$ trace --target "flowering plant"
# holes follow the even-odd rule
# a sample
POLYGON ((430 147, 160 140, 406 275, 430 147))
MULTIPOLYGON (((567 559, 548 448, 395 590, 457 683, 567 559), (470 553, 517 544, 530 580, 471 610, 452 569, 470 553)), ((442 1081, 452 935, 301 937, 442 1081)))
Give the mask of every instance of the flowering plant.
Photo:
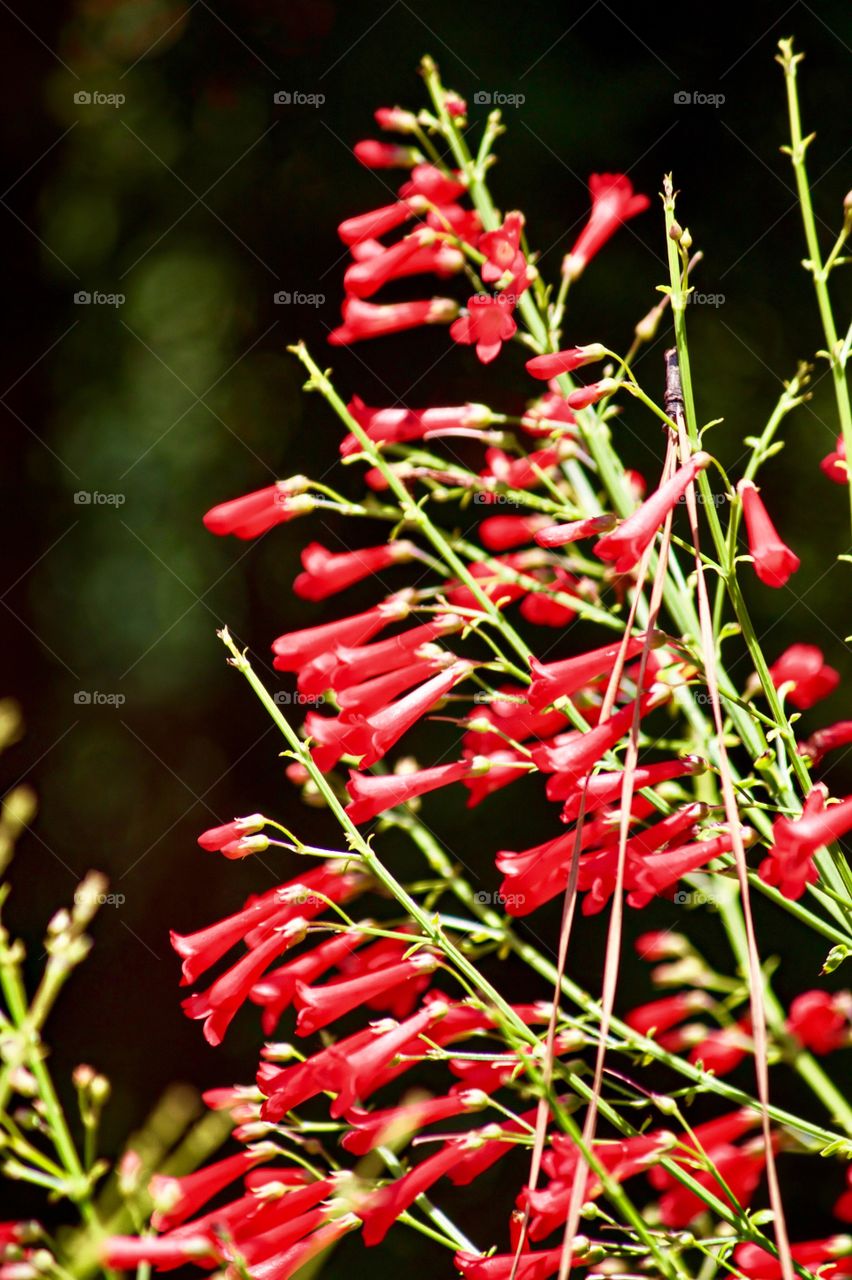
MULTIPOLYGON (((349 400, 303 343, 291 348, 341 429, 340 464, 363 484, 356 497, 304 474, 218 504, 204 518, 211 533, 251 540, 295 518, 319 515, 345 538, 344 551, 309 542, 293 593, 318 603, 370 581, 373 604, 273 639, 277 694, 226 629, 220 639, 282 736, 287 777, 338 831, 327 847, 308 844, 269 812, 255 812, 200 834, 201 849, 231 859, 281 854, 289 877, 195 934, 171 934, 189 993, 183 1008, 216 1046, 245 1005, 257 1005, 265 1037, 254 1082, 208 1091, 205 1104, 226 1121, 239 1148, 188 1173, 173 1165, 143 1179, 152 1161, 131 1147, 118 1172, 125 1209, 104 1217, 92 1193, 103 1171, 91 1156, 81 1163, 36 1051, 7 1071, 7 1088, 29 1096, 59 1154, 58 1171, 7 1115, 15 1163, 5 1169, 80 1203, 88 1224, 73 1249, 33 1244, 21 1223, 0 1226, 10 1259, 0 1279, 91 1270, 93 1240, 108 1270, 196 1267, 247 1280, 286 1280, 351 1235, 372 1248, 397 1224, 448 1250, 446 1272, 477 1280, 545 1280, 581 1268, 593 1275, 651 1273, 671 1279, 852 1273, 852 1239, 839 1231, 803 1242, 789 1202, 790 1169, 806 1159, 834 1184, 835 1220, 852 1221, 843 1165, 852 1158, 852 1105, 822 1063, 852 1045, 852 999, 817 978, 784 1008, 761 950, 758 904, 766 901, 824 941, 828 976, 852 951, 852 872, 838 842, 852 830, 852 798, 832 797, 818 778, 825 754, 852 741, 850 721, 799 734, 797 715, 828 698, 841 678, 806 641, 767 659, 748 612, 751 593, 782 588, 801 567, 763 502, 756 478, 778 449, 783 421, 808 396, 809 366, 792 376, 760 435, 748 437, 741 476, 730 477, 712 453, 715 424, 697 421, 685 315, 699 256, 678 219, 671 177, 661 193, 669 276, 623 357, 599 341, 567 346, 570 291, 622 224, 652 208, 624 174, 592 175, 590 212, 553 289, 540 275, 521 211, 498 212, 486 180, 502 125, 495 110, 472 153, 465 104, 425 59, 426 110, 380 109, 377 124, 405 141, 358 143, 362 164, 408 171, 393 203, 346 218, 339 232, 352 257, 335 347, 436 324, 485 366, 523 349, 526 409, 513 415, 479 402, 415 409, 349 400), (454 855, 430 829, 430 811, 461 786, 472 810, 508 787, 549 817, 549 837, 533 847, 454 855), (650 909, 653 923, 635 943, 656 995, 631 1010, 620 997, 625 914, 650 909), (459 1189, 483 1177, 507 1202, 488 1239, 469 1239, 459 1189), (608 913, 599 990, 577 980, 577 917, 608 913), (686 904, 717 921, 731 957, 710 963, 678 921, 686 904), (632 411, 656 458, 647 478, 625 467, 616 443, 632 411), (661 398, 636 378, 636 355, 671 323, 661 398), (456 295, 375 301, 418 275, 459 282, 456 295), (779 1079, 793 1075, 812 1095, 800 1114, 777 1102, 779 1079), (437 723, 425 761, 400 753, 425 719, 437 723), (741 688, 726 654, 739 643, 755 674, 741 688), (282 710, 288 702, 312 704, 301 727, 282 710)), ((852 227, 852 208, 826 258, 816 237, 796 93, 797 54, 782 40, 793 162, 842 433, 824 474, 852 490, 846 462, 852 431, 845 367, 850 343, 838 339, 827 285, 852 227)), ((14 1043, 20 1047, 47 1010, 4 982, 14 1043)), ((92 1074, 77 1082, 87 1135, 105 1089, 92 1074)), ((64 919, 62 955, 72 954, 89 916, 64 919)))

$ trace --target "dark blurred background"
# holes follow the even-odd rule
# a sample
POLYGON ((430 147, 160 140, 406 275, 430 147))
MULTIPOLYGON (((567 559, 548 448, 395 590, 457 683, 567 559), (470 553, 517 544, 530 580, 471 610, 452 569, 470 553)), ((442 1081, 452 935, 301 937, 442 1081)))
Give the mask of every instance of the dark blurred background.
MULTIPOLYGON (((284 780, 279 742, 241 679, 226 668, 214 630, 225 621, 265 666, 270 638, 324 613, 290 596, 300 546, 311 536, 337 546, 340 528, 294 525, 250 545, 206 535, 200 517, 211 504, 300 470, 323 476, 337 459, 338 427, 318 399, 306 400, 287 343, 303 337, 320 359, 338 314, 344 261, 335 226, 344 217, 388 201, 395 177, 361 169, 350 147, 371 132, 375 106, 425 104, 417 62, 428 51, 470 105, 474 130, 488 115, 477 93, 523 95, 507 111, 492 188, 502 208, 522 207, 551 279, 586 212, 589 172, 621 169, 653 197, 670 168, 681 194, 677 210, 705 255, 695 287, 718 302, 690 310, 700 416, 725 419, 711 446, 735 465, 745 436, 759 432, 796 363, 822 346, 790 166, 779 150, 787 135, 782 71, 773 61, 777 38, 792 34, 808 55, 800 73, 805 130, 818 130, 809 158, 822 244, 834 243, 848 179, 849 7, 843 2, 744 5, 734 26, 704 6, 579 4, 336 3, 332 0, 193 0, 84 0, 36 12, 14 1, 3 7, 6 58, 0 126, 10 161, 2 211, 9 330, 2 348, 4 692, 22 701, 28 736, 3 760, 5 781, 31 780, 42 812, 17 854, 10 919, 37 958, 43 923, 90 866, 105 869, 122 904, 104 908, 95 927, 96 950, 61 1002, 48 1033, 59 1074, 86 1058, 114 1080, 106 1137, 115 1144, 171 1079, 205 1085, 250 1079, 259 1036, 253 1016, 243 1016, 217 1052, 182 1015, 168 928, 190 930, 236 908, 246 894, 296 871, 269 858, 235 866, 198 851, 197 831, 243 812, 271 810, 307 837, 334 839, 323 814, 303 809, 284 780), (318 305, 275 305, 276 292, 321 295, 318 305), (320 105, 274 103, 276 92, 322 96, 320 105), (725 96, 722 105, 677 102, 681 93, 725 96), (113 295, 112 302, 75 302, 78 294, 113 295)), ((764 470, 765 493, 803 568, 785 592, 750 591, 770 659, 795 639, 816 643, 847 672, 848 569, 833 558, 850 549, 847 498, 817 470, 838 429, 825 364, 816 366, 812 401, 786 422, 787 449, 764 470)), ((474 399, 511 412, 523 403, 520 352, 510 351, 486 373, 440 329, 332 353, 340 389, 372 403, 440 404, 474 399)), ((656 198, 572 289, 566 338, 624 348, 666 277, 661 213, 656 198)), ((460 801, 432 804, 433 823, 490 886, 493 847, 531 844, 554 831, 554 813, 513 793, 476 812, 476 849, 460 801)), ((599 979, 600 925, 584 927, 574 972, 594 989, 599 979)), ((817 973, 824 949, 802 934, 796 970, 778 980, 789 995, 817 973)), ((653 477, 660 437, 644 418, 645 444, 626 434, 625 455, 653 477)), ((664 333, 638 365, 649 391, 661 393, 664 333)), ((645 975, 629 964, 623 1006, 651 996, 645 975)), ((809 712, 812 728, 851 710, 848 687, 831 709, 809 712)), ((765 946, 781 946, 788 924, 765 910, 765 946)), ((696 912, 695 927, 711 948, 717 930, 696 912)), ((849 790, 842 764, 831 783, 849 790)), ((555 916, 536 930, 555 938, 555 916)))

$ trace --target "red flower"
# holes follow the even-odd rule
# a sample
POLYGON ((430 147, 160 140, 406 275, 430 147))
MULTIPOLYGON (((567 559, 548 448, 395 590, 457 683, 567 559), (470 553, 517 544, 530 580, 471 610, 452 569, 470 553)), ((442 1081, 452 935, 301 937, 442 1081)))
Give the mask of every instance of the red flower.
POLYGON ((837 437, 835 451, 829 453, 820 463, 821 470, 831 480, 839 484, 848 484, 848 474, 845 442, 842 435, 837 437))
MULTIPOLYGON (((514 1253, 503 1255, 480 1255, 459 1251, 454 1258, 455 1267, 468 1280, 545 1280, 559 1272, 564 1252, 564 1246, 560 1245, 544 1252, 522 1252, 517 1258, 514 1253)), ((582 1258, 574 1258, 574 1264, 582 1264, 582 1258)))
POLYGON ((411 171, 410 179, 400 188, 399 193, 402 198, 409 199, 418 196, 424 197, 434 205, 444 206, 455 200, 459 196, 465 193, 466 188, 463 182, 444 174, 432 164, 417 164, 411 171))
POLYGON ((488 517, 481 522, 478 530, 480 539, 485 548, 493 552, 506 551, 529 543, 540 529, 548 524, 547 516, 532 514, 515 516, 511 515, 488 517))
POLYGON ((693 1064, 701 1064, 704 1071, 711 1072, 720 1078, 734 1070, 747 1055, 753 1051, 753 1043, 750 1036, 751 1028, 751 1019, 747 1017, 729 1027, 714 1029, 705 1034, 703 1028, 701 1041, 693 1047, 689 1055, 689 1061, 693 1064))
POLYGON ((169 1208, 156 1211, 152 1217, 152 1223, 158 1231, 169 1231, 185 1222, 212 1198, 260 1162, 273 1158, 279 1154, 273 1145, 256 1147, 205 1166, 196 1172, 182 1177, 156 1175, 151 1181, 149 1191, 155 1204, 167 1204, 169 1208))
POLYGON ((266 823, 266 818, 260 814, 254 814, 249 816, 235 819, 232 823, 206 830, 196 839, 201 848, 210 851, 220 851, 228 844, 239 839, 243 836, 250 835, 262 830, 266 823))
POLYGON ((579 410, 585 408, 614 393, 618 389, 619 383, 614 378, 604 378, 596 382, 571 392, 566 397, 567 404, 572 409, 579 410))
POLYGON ((749 549, 757 576, 765 585, 776 588, 784 587, 790 576, 800 567, 800 560, 780 539, 753 482, 741 479, 737 487, 741 499, 749 543, 749 549))
POLYGON ((345 810, 353 821, 358 824, 363 823, 418 796, 462 780, 476 767, 472 761, 464 760, 450 764, 436 766, 414 772, 382 775, 367 775, 351 770, 347 790, 351 799, 345 810))
POLYGON ((560 547, 588 537, 608 532, 614 528, 617 523, 617 517, 611 514, 604 514, 561 525, 552 525, 535 533, 534 539, 537 544, 546 548, 560 547))
POLYGON ((428 645, 415 653, 416 661, 359 684, 347 686, 336 691, 336 699, 346 717, 367 716, 383 708, 402 693, 421 682, 430 675, 444 669, 455 660, 455 656, 449 652, 428 645), (434 649, 434 656, 425 656, 434 649))
POLYGON ((435 971, 439 963, 435 956, 421 952, 410 959, 387 965, 371 973, 362 973, 351 979, 343 979, 315 988, 300 981, 296 984, 295 1006, 299 1011, 296 1026, 297 1035, 308 1035, 328 1025, 365 1002, 407 981, 435 971))
POLYGON ((318 543, 311 543, 300 553, 304 572, 295 579, 293 586, 294 593, 302 598, 316 601, 324 599, 394 564, 411 560, 417 550, 411 542, 400 540, 388 544, 349 552, 334 554, 318 543))
MULTIPOLYGON (((582 807, 588 816, 603 806, 619 800, 623 786, 623 772, 596 772, 579 788, 572 775, 564 776, 557 773, 547 780, 546 790, 547 798, 553 800, 565 799, 566 803, 561 816, 566 823, 576 820, 582 807)), ((660 782, 686 775, 692 775, 703 771, 707 766, 700 757, 686 756, 676 760, 638 766, 634 772, 634 790, 655 786, 660 782)))
POLYGON ((292 1004, 298 982, 311 983, 323 975, 329 969, 337 966, 368 940, 366 935, 356 928, 333 936, 326 941, 314 945, 309 951, 269 972, 251 987, 249 997, 252 1002, 262 1007, 262 1027, 265 1035, 271 1035, 283 1011, 292 1004))
POLYGON ((458 313, 458 304, 452 299, 437 297, 430 299, 420 299, 384 305, 370 303, 354 297, 347 297, 342 304, 343 324, 329 334, 328 340, 331 345, 348 345, 361 340, 393 334, 423 325, 450 323, 458 313))
POLYGON ((194 1262, 213 1267, 221 1255, 221 1248, 206 1234, 187 1235, 178 1236, 148 1237, 112 1236, 106 1239, 101 1248, 101 1257, 104 1267, 115 1270, 135 1270, 146 1262, 158 1269, 170 1269, 194 1262))
POLYGON ((806 1048, 821 1056, 850 1043, 850 1002, 848 993, 834 994, 819 990, 811 990, 798 995, 791 1003, 786 1025, 788 1031, 806 1048))
POLYGON ((702 991, 685 991, 661 998, 638 1007, 627 1014, 624 1019, 627 1025, 646 1037, 654 1033, 665 1032, 698 1011, 705 1011, 712 1007, 713 1001, 707 993, 702 991))
POLYGON ((370 1113, 356 1108, 347 1114, 346 1119, 352 1127, 341 1140, 341 1145, 352 1154, 363 1155, 377 1146, 392 1143, 417 1132, 425 1126, 482 1108, 487 1102, 487 1095, 478 1090, 459 1089, 448 1096, 429 1099, 370 1113))
POLYGON ((523 253, 520 248, 520 238, 524 223, 523 213, 512 212, 507 214, 501 227, 493 231, 484 233, 479 240, 478 248, 486 257, 487 261, 483 264, 481 272, 483 281, 491 283, 498 281, 508 273, 515 276, 523 272, 526 265, 523 253))
POLYGON ((585 365, 602 359, 607 351, 599 344, 590 344, 585 346, 579 346, 556 352, 544 354, 528 360, 525 366, 528 373, 535 378, 546 381, 572 371, 585 365))
POLYGON ((818 765, 827 753, 842 746, 852 743, 852 719, 838 722, 815 732, 804 742, 799 745, 799 752, 810 760, 813 765, 818 765))
POLYGON ((511 339, 516 332, 517 326, 511 315, 512 303, 503 300, 502 296, 494 296, 490 294, 476 294, 467 303, 467 313, 459 317, 450 327, 450 336, 457 342, 467 345, 475 344, 477 356, 482 363, 488 363, 494 360, 499 353, 503 342, 511 339))
MULTIPOLYGON (((377 443, 403 443, 421 438, 429 432, 453 430, 484 425, 491 421, 491 411, 484 405, 471 404, 449 407, 439 407, 417 410, 400 407, 388 408, 368 408, 357 396, 347 406, 349 412, 363 429, 370 439, 377 443)), ((361 445, 353 434, 345 436, 339 449, 343 456, 348 456, 361 450, 361 445)))
POLYGON ((277 670, 297 671, 307 662, 337 645, 362 645, 391 622, 405 618, 409 612, 409 604, 402 595, 390 598, 362 613, 327 623, 280 635, 271 645, 275 656, 274 665, 277 670))
POLYGON ((252 539, 277 525, 314 509, 314 500, 304 492, 308 482, 300 476, 287 481, 279 482, 235 499, 224 502, 210 509, 203 518, 204 525, 211 532, 220 536, 231 534, 241 539, 252 539))
MULTIPOLYGON (((852 1254, 849 1237, 838 1235, 819 1240, 796 1243, 791 1246, 791 1255, 795 1263, 810 1273, 828 1279, 852 1274, 852 1254)), ((781 1280, 783 1273, 780 1259, 755 1244, 746 1243, 737 1246, 734 1253, 735 1262, 741 1273, 750 1280, 781 1280)))
POLYGON ((411 201, 400 200, 386 206, 347 219, 338 226, 338 233, 345 244, 350 246, 382 235, 396 228, 411 218, 414 211, 411 201))
POLYGON ((627 175, 613 174, 592 174, 589 181, 589 187, 592 200, 592 210, 588 221, 563 264, 563 272, 572 280, 578 278, 588 263, 616 231, 620 225, 648 208, 650 202, 646 196, 633 193, 632 185, 627 175))
POLYGON ((407 1173, 374 1192, 355 1210, 364 1223, 363 1236, 365 1245, 372 1246, 380 1243, 398 1217, 437 1181, 448 1173, 458 1162, 465 1145, 464 1140, 449 1142, 435 1154, 429 1157, 407 1173))
POLYGON ((628 573, 638 562, 660 527, 677 502, 681 499, 699 471, 706 467, 712 459, 707 453, 701 452, 695 454, 666 481, 633 513, 625 519, 615 531, 604 536, 595 546, 594 553, 601 559, 614 562, 617 573, 628 573))
POLYGON ((769 669, 769 673, 776 688, 780 689, 783 685, 792 684, 792 688, 785 695, 791 704, 800 710, 806 710, 834 691, 840 681, 839 673, 824 662, 822 651, 817 646, 797 643, 789 647, 769 669))
POLYGON ((564 449, 557 445, 530 453, 521 457, 512 457, 497 447, 489 448, 486 452, 487 469, 482 474, 510 487, 518 489, 529 489, 541 484, 541 472, 546 472, 554 467, 565 454, 564 449))
POLYGON ((576 596, 581 589, 579 583, 570 575, 558 566, 551 570, 534 571, 537 580, 547 582, 547 591, 531 591, 520 604, 520 613, 529 623, 561 628, 566 626, 576 617, 576 609, 553 598, 553 593, 558 592, 576 596))
POLYGON ((377 763, 416 722, 441 702, 448 692, 473 669, 474 663, 460 659, 445 670, 428 680, 417 689, 369 716, 352 718, 357 734, 351 739, 350 754, 362 756, 361 767, 365 768, 377 763))
POLYGON ((351 249, 357 260, 344 274, 344 286, 347 294, 363 299, 368 298, 385 284, 393 280, 423 273, 434 273, 444 278, 460 270, 464 262, 462 253, 438 237, 434 229, 422 227, 389 248, 376 244, 373 252, 373 242, 363 241, 351 249))
MULTIPOLYGON (((560 698, 573 694, 594 679, 611 670, 622 649, 622 643, 618 642, 571 658, 549 664, 544 664, 532 655, 530 659, 532 679, 528 695, 530 707, 535 711, 542 711, 560 698)), ((624 657, 627 661, 641 652, 646 643, 646 635, 629 638, 624 650, 624 657)))
POLYGON ((403 168, 410 168, 415 165, 419 154, 415 148, 385 142, 370 139, 357 142, 352 150, 361 164, 370 169, 403 168))

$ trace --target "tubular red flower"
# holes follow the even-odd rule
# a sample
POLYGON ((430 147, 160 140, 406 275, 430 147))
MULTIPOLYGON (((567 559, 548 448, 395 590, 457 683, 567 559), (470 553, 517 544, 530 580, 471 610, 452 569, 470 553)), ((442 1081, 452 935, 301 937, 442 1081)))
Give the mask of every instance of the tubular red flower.
POLYGON ((392 597, 362 613, 345 618, 281 635, 272 643, 272 650, 275 656, 274 665, 277 670, 297 671, 306 663, 338 645, 362 645, 391 622, 403 619, 409 614, 410 605, 403 595, 392 597))
POLYGON ((444 613, 436 616, 428 622, 373 644, 365 645, 359 642, 332 644, 300 671, 297 683, 301 691, 307 693, 320 693, 329 687, 338 693, 357 685, 361 685, 376 676, 388 674, 410 664, 427 645, 461 629, 464 624, 462 618, 455 614, 444 613))
POLYGON ((509 515, 489 517, 481 521, 478 531, 479 537, 484 547, 491 552, 502 552, 528 544, 542 527, 548 524, 547 516, 535 514, 516 516, 509 515))
POLYGON ((275 1157, 280 1153, 271 1145, 242 1152, 206 1166, 195 1172, 181 1177, 155 1175, 150 1184, 149 1190, 154 1203, 167 1203, 170 1208, 154 1211, 151 1222, 158 1231, 169 1231, 185 1222, 217 1194, 258 1164, 275 1157))
POLYGON ((264 816, 260 814, 255 814, 235 819, 230 823, 206 830, 196 839, 201 848, 210 851, 219 851, 230 842, 236 840, 245 835, 251 835, 261 830, 267 824, 264 816))
MULTIPOLYGON (((454 1265, 466 1280, 546 1280, 559 1272, 564 1252, 564 1246, 560 1245, 545 1252, 522 1252, 518 1257, 514 1253, 502 1255, 478 1255, 460 1251, 454 1255, 454 1265)), ((575 1257, 572 1262, 576 1265, 582 1265, 584 1259, 575 1257)))
POLYGON ((433 229, 424 226, 390 247, 378 246, 376 253, 365 253, 369 242, 364 242, 353 248, 353 254, 358 253, 358 260, 345 272, 344 283, 347 294, 362 299, 369 298, 385 284, 394 280, 424 273, 432 273, 445 278, 459 271, 463 265, 464 258, 460 251, 439 238, 433 229))
POLYGON ((800 710, 806 710, 834 691, 840 681, 840 674, 825 662, 822 652, 817 646, 797 643, 789 647, 768 670, 776 689, 790 683, 793 687, 786 694, 788 701, 800 710))
POLYGON ((464 760, 408 773, 381 775, 365 775, 350 769, 350 779, 346 786, 351 800, 345 809, 354 823, 361 824, 414 798, 464 779, 475 766, 472 761, 464 760))
POLYGON ((406 695, 370 716, 352 718, 355 732, 351 742, 351 754, 362 756, 360 768, 366 768, 378 762, 415 723, 438 705, 457 683, 469 674, 476 664, 465 660, 459 660, 406 695))
POLYGON ((614 531, 600 539, 593 550, 600 559, 614 563, 617 573, 626 573, 636 566, 645 550, 650 544, 659 528, 701 470, 711 462, 710 454, 697 452, 667 480, 633 513, 614 531))
POLYGON ((460 1089, 448 1096, 428 1099, 371 1113, 355 1108, 347 1114, 346 1121, 353 1127, 341 1138, 341 1145, 352 1154, 361 1156, 381 1145, 407 1138, 426 1126, 482 1108, 487 1102, 487 1095, 477 1090, 460 1089))
POLYGON ((434 972, 438 966, 437 957, 421 952, 409 959, 390 964, 372 973, 359 974, 356 978, 336 981, 320 987, 311 987, 299 980, 296 985, 295 1005, 299 1012, 296 1024, 297 1035, 308 1035, 328 1025, 368 1000, 412 979, 434 972))
POLYGON ((351 246, 384 234, 398 227, 410 219, 414 212, 411 202, 400 200, 393 203, 345 220, 338 227, 338 233, 345 244, 351 246))
POLYGON ((336 554, 329 551, 319 543, 311 543, 302 551, 301 556, 304 572, 297 576, 293 585, 293 592, 302 598, 316 601, 324 599, 394 564, 410 561, 416 551, 414 544, 408 541, 398 540, 387 544, 336 554))
MULTIPOLYGON (((565 799, 566 803, 562 813, 562 820, 567 822, 576 820, 582 806, 588 815, 604 806, 619 800, 623 786, 623 774, 619 772, 597 772, 579 789, 569 774, 567 781, 561 774, 554 774, 547 782, 547 798, 554 800, 565 799)), ((701 772, 706 766, 704 761, 698 757, 686 756, 677 760, 636 767, 634 774, 635 790, 652 787, 663 781, 701 772)))
POLYGON ((292 1004, 295 995, 297 982, 311 983, 350 956, 367 941, 367 936, 357 928, 336 935, 324 942, 314 945, 310 950, 270 972, 252 986, 249 993, 250 1000, 263 1008, 262 1027, 265 1035, 271 1035, 283 1011, 292 1004))
POLYGON ((526 362, 526 369, 534 378, 546 381, 602 359, 607 353, 600 344, 589 344, 535 357, 526 362))
POLYGON ((800 560, 781 540, 752 481, 741 480, 737 487, 741 499, 750 550, 757 576, 765 585, 776 588, 783 587, 791 575, 800 567, 800 560))
POLYGON ((799 752, 810 760, 813 765, 818 765, 827 753, 838 748, 852 743, 852 720, 841 721, 817 731, 804 742, 799 745, 799 752))
POLYGON ((814 854, 821 848, 852 830, 852 796, 829 806, 825 806, 825 790, 817 786, 806 798, 802 815, 797 819, 779 817, 773 824, 773 844, 768 857, 759 867, 759 874, 764 881, 777 887, 787 897, 795 900, 802 896, 807 884, 816 882, 818 875, 812 861, 814 854))
POLYGON ((810 990, 797 995, 791 1003, 785 1029, 806 1048, 819 1055, 827 1054, 850 1043, 850 993, 834 994, 819 990, 810 990))
MULTIPOLYGON (((852 1275, 852 1242, 848 1236, 836 1235, 822 1239, 791 1244, 792 1259, 809 1273, 827 1278, 852 1275)), ((756 1244, 745 1243, 737 1246, 733 1256, 740 1273, 750 1280, 782 1280, 781 1260, 756 1244)))
POLYGON ((507 214, 501 227, 480 236, 478 247, 488 260, 483 264, 481 273, 483 281, 491 283, 498 281, 506 274, 516 275, 523 271, 526 265, 523 253, 520 248, 520 239, 524 224, 524 215, 516 211, 507 214))
MULTIPOLYGON (((532 758, 535 764, 545 772, 561 773, 579 780, 595 766, 606 752, 616 745, 632 724, 635 711, 635 703, 631 702, 588 732, 570 734, 565 741, 558 741, 552 745, 542 744, 532 748, 532 758)), ((662 700, 663 694, 645 694, 639 702, 639 713, 642 717, 662 700)))
POLYGON ((576 596, 582 591, 581 584, 558 566, 550 570, 546 569, 533 572, 536 579, 547 583, 548 591, 530 591, 520 604, 520 613, 528 622, 538 625, 564 628, 576 617, 576 611, 570 606, 554 599, 551 592, 559 592, 576 596))
POLYGON ((617 517, 610 513, 564 524, 550 526, 535 533, 534 539, 537 544, 546 548, 557 548, 591 536, 609 532, 617 523, 617 517))
MULTIPOLYGON (((534 711, 539 712, 550 706, 559 698, 573 694, 594 679, 611 670, 622 649, 622 643, 618 642, 571 658, 545 665, 532 655, 530 662, 532 681, 528 692, 529 704, 534 711)), ((623 655, 626 661, 641 653, 648 637, 641 635, 629 639, 623 655)))
POLYGON ((397 333, 425 325, 450 323, 458 314, 458 305, 453 299, 438 297, 388 304, 373 304, 350 295, 342 304, 343 324, 329 333, 328 342, 332 345, 349 345, 358 341, 397 333))
POLYGON ((512 316, 513 305, 501 295, 477 294, 468 300, 466 313, 454 321, 450 328, 450 335, 456 342, 466 345, 475 345, 478 358, 483 363, 491 363, 501 351, 502 343, 511 339, 517 331, 517 326, 512 316))
POLYGON ((359 684, 349 686, 336 692, 337 701, 345 717, 360 715, 367 716, 379 710, 408 689, 420 683, 430 675, 442 670, 455 661, 455 656, 447 651, 437 650, 434 656, 430 657, 428 648, 425 653, 421 650, 415 651, 415 661, 409 664, 359 684))
POLYGON ((583 409, 614 393, 619 388, 619 383, 614 378, 604 378, 598 381, 570 392, 566 398, 569 407, 576 410, 583 409))
MULTIPOLYGON (((458 406, 438 407, 415 410, 401 407, 385 408, 372 408, 365 405, 358 397, 354 397, 346 408, 374 443, 403 443, 422 438, 426 433, 487 425, 491 420, 491 412, 486 406, 470 403, 458 406)), ((343 456, 350 456, 362 448, 355 435, 348 434, 342 442, 339 449, 343 456)))
POLYGON ((399 1216, 422 1194, 456 1165, 465 1145, 463 1140, 451 1142, 401 1177, 372 1193, 356 1210, 364 1225, 363 1234, 364 1243, 369 1247, 380 1243, 399 1216))
POLYGON ((282 1252, 253 1265, 251 1269, 252 1280, 289 1280, 306 1266, 310 1261, 335 1243, 356 1226, 358 1219, 353 1215, 347 1214, 329 1221, 282 1252))
POLYGON ((486 452, 487 468, 481 474, 515 489, 531 489, 541 484, 541 472, 547 472, 557 465, 564 454, 564 449, 556 445, 519 457, 511 457, 498 448, 489 448, 486 452))
POLYGON ((713 1073, 717 1078, 721 1078, 733 1071, 755 1048, 751 1036, 751 1018, 747 1016, 729 1027, 716 1028, 705 1034, 702 1027, 702 1039, 692 1049, 689 1055, 689 1061, 695 1065, 701 1064, 704 1070, 713 1073))
POLYGON ((402 198, 410 199, 417 196, 424 197, 434 205, 445 206, 467 191, 463 181, 446 175, 432 164, 419 164, 413 168, 409 180, 400 189, 399 193, 402 198))
POLYGON ((829 453, 820 463, 820 467, 824 475, 835 483, 844 485, 848 483, 848 471, 845 441, 841 434, 837 437, 835 450, 829 453))
POLYGON ((418 162, 419 154, 415 148, 385 142, 378 140, 367 139, 356 143, 353 149, 354 154, 361 164, 370 169, 411 168, 418 162))
POLYGON ((625 1023, 644 1036, 648 1036, 654 1032, 663 1032, 675 1026, 698 1011, 705 1011, 712 1007, 713 1001, 707 993, 702 991, 685 991, 661 998, 638 1007, 625 1015, 625 1023))
POLYGON ((245 495, 219 504, 208 511, 203 518, 204 525, 211 532, 220 536, 231 534, 245 540, 253 538, 282 523, 313 510, 314 502, 310 495, 304 492, 308 482, 302 477, 296 477, 289 481, 282 481, 245 495))
POLYGON ((149 1263, 159 1270, 182 1266, 192 1261, 212 1268, 221 1256, 221 1250, 208 1235, 201 1234, 192 1236, 172 1237, 155 1236, 137 1237, 113 1235, 107 1238, 101 1246, 101 1259, 105 1267, 114 1270, 135 1270, 144 1263, 149 1263))
POLYGON ((647 209, 650 203, 646 195, 634 194, 632 185, 627 175, 613 174, 592 174, 589 181, 589 188, 592 199, 592 207, 589 219, 563 263, 563 272, 571 280, 578 278, 588 263, 611 237, 621 224, 647 209))

